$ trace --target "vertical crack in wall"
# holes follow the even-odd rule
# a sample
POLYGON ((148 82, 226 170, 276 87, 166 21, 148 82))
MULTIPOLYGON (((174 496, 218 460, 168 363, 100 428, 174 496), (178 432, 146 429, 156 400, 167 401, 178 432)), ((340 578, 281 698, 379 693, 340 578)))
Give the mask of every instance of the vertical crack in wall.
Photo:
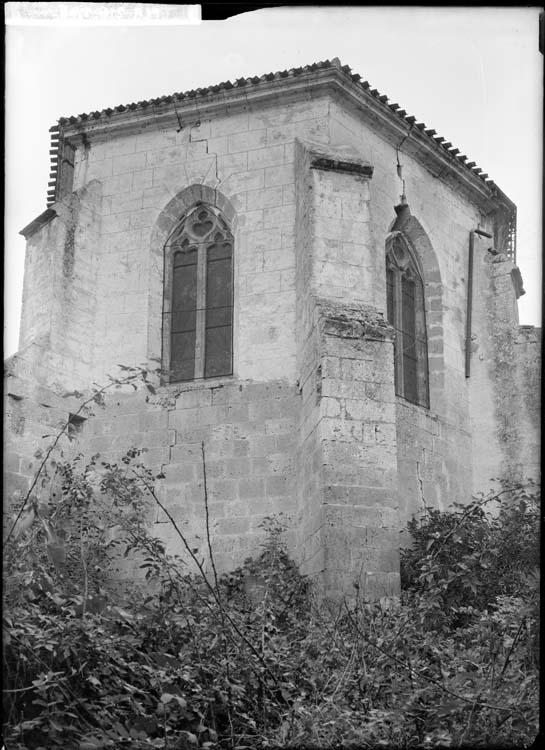
POLYGON ((416 460, 416 470, 417 480, 419 485, 420 495, 421 500, 424 507, 428 507, 425 497, 423 485, 423 480, 421 475, 420 466, 420 462, 416 460))
POLYGON ((68 279, 72 279, 74 274, 75 258, 75 243, 76 227, 78 222, 79 208, 79 202, 76 196, 75 201, 71 209, 69 221, 66 225, 66 231, 63 250, 63 276, 68 279))

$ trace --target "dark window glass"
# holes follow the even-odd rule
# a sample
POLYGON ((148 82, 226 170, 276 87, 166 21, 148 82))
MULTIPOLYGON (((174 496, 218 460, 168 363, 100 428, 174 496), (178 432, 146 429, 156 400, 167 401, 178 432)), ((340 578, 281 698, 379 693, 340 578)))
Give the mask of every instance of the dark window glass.
POLYGON ((395 325, 394 316, 394 274, 391 268, 387 268, 386 274, 387 292, 387 318, 389 322, 393 325, 395 325))
POLYGON ((231 234, 226 224, 212 207, 201 205, 185 217, 174 236, 172 262, 172 284, 170 318, 170 378, 174 381, 225 375, 232 373, 233 246, 231 234))
POLYGON ((416 342, 415 319, 415 296, 414 292, 415 286, 412 280, 402 277, 401 283, 402 289, 402 342, 404 397, 408 400, 417 403, 418 399, 417 378, 417 361, 416 342))
POLYGON ((197 249, 193 248, 188 251, 175 253, 174 258, 171 333, 171 369, 176 380, 185 380, 194 378, 196 334, 197 282, 197 249))
POLYGON ((186 332, 173 333, 171 339, 172 378, 175 380, 189 380, 194 378, 195 358, 195 330, 186 332))
POLYGON ((395 330, 394 350, 395 366, 395 386, 396 394, 413 403, 428 407, 428 368, 423 285, 417 265, 408 245, 398 234, 391 243, 387 252, 386 282, 387 300, 387 318, 395 330))
POLYGON ((206 333, 206 347, 207 353, 205 363, 205 377, 211 377, 229 374, 231 373, 231 347, 232 329, 230 325, 221 327, 207 328, 206 333))
POLYGON ((207 262, 207 272, 206 295, 207 300, 206 313, 205 369, 205 377, 209 377, 227 374, 231 373, 232 303, 232 249, 229 243, 216 244, 208 247, 207 262))

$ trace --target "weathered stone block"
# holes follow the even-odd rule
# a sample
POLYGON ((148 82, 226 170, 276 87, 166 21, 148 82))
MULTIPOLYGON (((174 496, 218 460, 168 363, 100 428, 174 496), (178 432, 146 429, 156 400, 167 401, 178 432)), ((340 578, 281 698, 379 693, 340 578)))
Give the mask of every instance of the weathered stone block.
POLYGON ((238 497, 238 481, 235 479, 229 479, 210 477, 207 481, 209 498, 226 502, 229 502, 238 497))
POLYGON ((228 177, 233 173, 247 172, 248 170, 252 170, 262 165, 249 162, 249 156, 247 152, 243 151, 238 153, 221 155, 217 157, 217 165, 219 173, 228 177))
POLYGON ((255 499, 264 496, 265 480, 260 477, 247 477, 240 480, 238 484, 238 495, 241 500, 251 498, 255 499))
POLYGON ((273 496, 290 494, 293 490, 293 478, 285 475, 276 475, 270 476, 266 479, 266 492, 267 496, 273 496))
MULTIPOLYGON (((261 148, 249 151, 247 156, 249 168, 261 168, 283 164, 285 151, 283 145, 266 148, 261 148)), ((257 131, 263 133, 265 131, 257 131)))
POLYGON ((113 157, 113 175, 117 175, 127 173, 131 173, 146 168, 146 152, 139 152, 123 155, 113 157))
POLYGON ((223 518, 218 520, 217 533, 223 535, 241 535, 248 531, 250 527, 250 519, 247 517, 237 517, 233 518, 223 518))
POLYGON ((248 192, 247 197, 247 208, 249 211, 283 205, 284 201, 283 198, 284 194, 282 186, 276 186, 274 187, 269 187, 262 190, 248 192))
POLYGON ((228 404, 226 408, 226 414, 225 418, 226 422, 236 424, 240 423, 244 425, 244 431, 252 430, 251 429, 248 424, 249 418, 249 406, 241 402, 241 404, 228 404))
POLYGON ((230 191, 236 192, 260 190, 264 185, 264 169, 253 169, 253 170, 241 172, 232 172, 225 181, 226 185, 230 191))
POLYGON ((250 151, 254 149, 259 150, 266 145, 266 131, 262 129, 257 130, 252 130, 248 132, 230 135, 228 141, 228 149, 229 153, 233 153, 241 151, 250 151))
POLYGON ((268 187, 290 184, 294 181, 293 165, 289 164, 277 166, 270 166, 265 168, 265 186, 268 187))
POLYGON ((390 507, 396 500, 394 493, 383 487, 368 487, 361 485, 344 485, 340 484, 330 485, 325 484, 323 491, 324 502, 334 505, 349 505, 364 506, 367 510, 371 507, 390 507))

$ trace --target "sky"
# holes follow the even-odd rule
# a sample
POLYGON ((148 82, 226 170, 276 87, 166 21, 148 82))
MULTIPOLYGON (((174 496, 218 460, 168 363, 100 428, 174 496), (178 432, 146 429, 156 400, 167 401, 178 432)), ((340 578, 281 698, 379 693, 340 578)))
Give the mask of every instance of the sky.
MULTIPOLYGON (((7 18, 6 43, 6 113, 5 294, 4 353, 6 357, 17 351, 25 244, 18 231, 45 210, 49 167, 49 129, 59 118, 292 67, 337 57, 380 91, 456 146, 494 180, 518 206, 517 258, 527 294, 519 300, 520 323, 541 325, 541 279, 543 58, 538 49, 538 8, 360 7, 281 7, 245 13, 223 21, 163 25, 155 19, 153 25, 99 25, 91 20, 64 25, 57 6, 93 6, 89 3, 39 3, 42 9, 48 5, 54 21, 35 25, 7 18)), ((34 3, 6 3, 6 9, 30 5, 34 3)))

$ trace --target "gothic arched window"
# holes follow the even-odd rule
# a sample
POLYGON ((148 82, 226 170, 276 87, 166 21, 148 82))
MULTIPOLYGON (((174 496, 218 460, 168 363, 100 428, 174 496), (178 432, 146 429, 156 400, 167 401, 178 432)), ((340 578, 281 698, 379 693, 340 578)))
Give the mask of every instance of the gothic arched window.
POLYGON ((395 329, 394 354, 395 362, 395 388, 396 394, 411 402, 425 407, 429 405, 427 340, 424 299, 424 286, 422 277, 416 258, 407 241, 401 233, 394 233, 388 241, 386 250, 387 310, 388 320, 395 329))
POLYGON ((168 365, 170 381, 184 381, 232 374, 233 255, 233 237, 228 226, 217 209, 209 205, 199 204, 182 219, 167 245, 168 280, 170 303, 166 309, 168 330, 165 343, 170 353, 168 365))

